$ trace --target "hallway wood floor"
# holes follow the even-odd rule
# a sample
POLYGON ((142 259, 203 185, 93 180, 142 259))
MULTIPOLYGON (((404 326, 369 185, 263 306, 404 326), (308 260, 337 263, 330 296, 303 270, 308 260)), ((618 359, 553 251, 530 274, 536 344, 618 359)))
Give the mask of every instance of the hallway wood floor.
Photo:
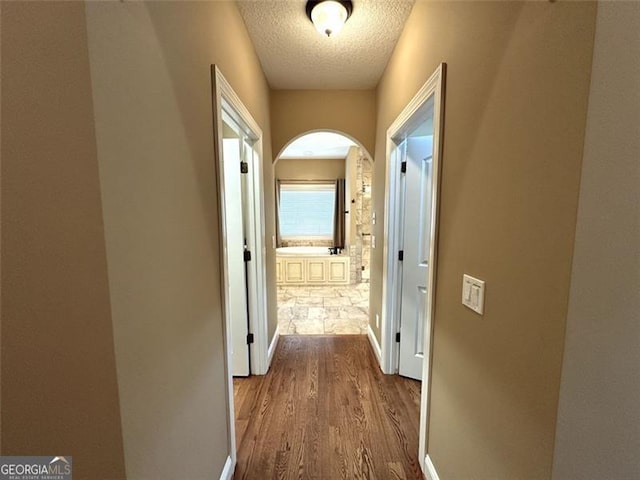
POLYGON ((388 376, 381 373, 366 335, 321 336, 282 336, 268 375, 234 379, 238 457, 234 479, 260 480, 281 479, 407 479, 423 479, 417 457, 420 395, 420 382, 397 376, 388 376))

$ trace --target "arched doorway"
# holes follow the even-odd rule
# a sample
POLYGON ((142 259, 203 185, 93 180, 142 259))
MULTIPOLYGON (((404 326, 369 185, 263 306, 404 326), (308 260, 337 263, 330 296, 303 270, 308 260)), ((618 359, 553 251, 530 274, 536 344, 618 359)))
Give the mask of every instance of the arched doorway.
POLYGON ((281 335, 317 334, 367 334, 369 326, 369 260, 371 244, 371 210, 372 158, 358 141, 341 132, 324 130, 304 133, 291 140, 279 153, 274 163, 274 176, 276 183, 276 276, 278 308, 278 330, 281 335))

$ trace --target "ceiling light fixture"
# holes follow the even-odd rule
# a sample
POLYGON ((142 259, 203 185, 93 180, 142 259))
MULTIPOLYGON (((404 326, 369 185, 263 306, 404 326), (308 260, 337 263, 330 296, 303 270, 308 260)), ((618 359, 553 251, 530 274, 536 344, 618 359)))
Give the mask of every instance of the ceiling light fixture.
POLYGON ((314 25, 318 32, 329 37, 338 33, 342 28, 344 24, 351 14, 353 10, 353 3, 349 0, 308 0, 306 6, 306 11, 307 15, 314 25))

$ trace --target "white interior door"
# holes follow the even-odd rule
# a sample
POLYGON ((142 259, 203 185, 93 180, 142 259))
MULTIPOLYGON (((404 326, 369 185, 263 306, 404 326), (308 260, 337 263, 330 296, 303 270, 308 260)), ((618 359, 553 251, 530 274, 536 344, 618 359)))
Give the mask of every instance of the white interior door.
MULTIPOLYGON (((247 306, 247 334, 253 338, 254 329, 251 320, 259 318, 258 304, 260 279, 255 267, 256 259, 261 253, 257 245, 258 234, 255 230, 256 220, 256 212, 252 205, 254 199, 253 194, 256 179, 254 175, 255 159, 254 145, 246 135, 242 135, 241 158, 245 165, 241 178, 243 214, 243 245, 244 253, 250 256, 244 261, 245 287, 247 306)), ((246 341, 249 355, 249 369, 251 374, 255 373, 254 354, 252 350, 255 344, 246 341)))
POLYGON ((404 187, 402 247, 403 252, 401 282, 399 373, 404 376, 421 380, 425 346, 425 331, 428 316, 429 262, 431 251, 431 236, 432 220, 434 216, 433 187, 434 178, 432 166, 433 150, 433 106, 422 113, 419 123, 404 141, 400 149, 403 153, 402 161, 406 163, 404 178, 404 187))
POLYGON ((232 122, 224 118, 223 141, 223 172, 224 190, 223 194, 225 231, 226 235, 224 248, 226 252, 228 276, 227 280, 229 301, 226 306, 230 318, 231 336, 231 344, 232 376, 246 376, 250 375, 249 348, 247 341, 248 330, 247 295, 244 254, 245 223, 243 209, 243 193, 241 173, 242 138, 238 134, 232 122))

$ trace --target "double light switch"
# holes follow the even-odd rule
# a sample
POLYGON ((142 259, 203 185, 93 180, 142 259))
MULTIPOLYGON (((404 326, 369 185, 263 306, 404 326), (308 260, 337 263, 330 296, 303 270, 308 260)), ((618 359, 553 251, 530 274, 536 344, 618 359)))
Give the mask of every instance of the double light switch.
POLYGON ((462 298, 462 304, 481 315, 483 315, 485 282, 465 274, 463 275, 462 298))

